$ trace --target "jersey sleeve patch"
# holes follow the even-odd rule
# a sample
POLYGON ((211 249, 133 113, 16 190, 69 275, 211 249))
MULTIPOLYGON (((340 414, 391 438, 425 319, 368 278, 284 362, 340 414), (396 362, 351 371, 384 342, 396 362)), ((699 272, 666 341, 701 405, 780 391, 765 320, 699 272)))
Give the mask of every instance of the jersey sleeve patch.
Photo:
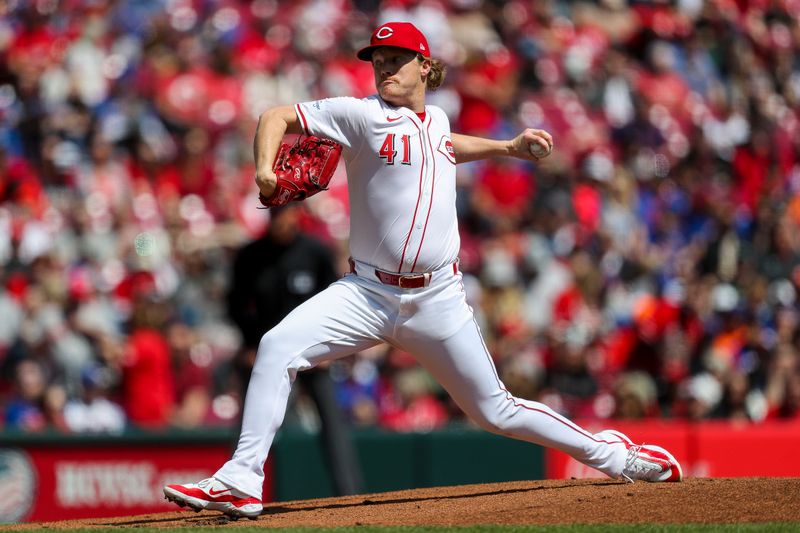
POLYGON ((444 155, 452 164, 456 165, 455 152, 451 140, 447 135, 443 135, 441 139, 438 147, 438 151, 444 155))

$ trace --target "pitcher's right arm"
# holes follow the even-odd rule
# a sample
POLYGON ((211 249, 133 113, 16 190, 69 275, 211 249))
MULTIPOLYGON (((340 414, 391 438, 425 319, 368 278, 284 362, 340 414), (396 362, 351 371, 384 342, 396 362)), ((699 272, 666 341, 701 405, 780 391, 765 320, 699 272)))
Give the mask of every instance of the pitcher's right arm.
POLYGON ((260 115, 254 139, 255 180, 260 192, 265 198, 269 198, 274 192, 277 179, 272 169, 274 161, 283 138, 285 134, 298 134, 302 133, 301 125, 293 106, 280 106, 269 109, 260 115))

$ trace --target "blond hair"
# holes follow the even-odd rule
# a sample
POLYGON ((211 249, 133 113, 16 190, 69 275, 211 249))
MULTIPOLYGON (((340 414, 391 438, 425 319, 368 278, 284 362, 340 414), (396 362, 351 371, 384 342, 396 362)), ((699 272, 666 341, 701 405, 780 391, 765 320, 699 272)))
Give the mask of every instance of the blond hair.
POLYGON ((431 69, 426 78, 426 86, 428 90, 435 91, 443 84, 446 74, 446 67, 443 62, 437 59, 429 58, 424 57, 422 54, 417 54, 417 59, 421 62, 426 59, 431 60, 431 69))

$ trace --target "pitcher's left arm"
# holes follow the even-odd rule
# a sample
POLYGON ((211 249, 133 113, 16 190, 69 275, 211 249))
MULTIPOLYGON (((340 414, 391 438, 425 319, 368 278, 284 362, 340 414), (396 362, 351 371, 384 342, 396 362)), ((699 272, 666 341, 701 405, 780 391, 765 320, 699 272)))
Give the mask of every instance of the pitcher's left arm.
POLYGON ((550 154, 553 148, 553 140, 551 134, 544 130, 528 128, 511 140, 497 140, 454 133, 451 134, 451 139, 455 153, 456 163, 462 163, 494 157, 507 156, 536 161, 550 154))

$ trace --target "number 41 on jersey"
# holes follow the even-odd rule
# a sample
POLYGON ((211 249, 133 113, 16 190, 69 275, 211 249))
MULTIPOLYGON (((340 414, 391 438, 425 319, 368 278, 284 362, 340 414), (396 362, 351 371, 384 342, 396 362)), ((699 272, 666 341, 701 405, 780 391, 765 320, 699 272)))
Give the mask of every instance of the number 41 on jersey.
MULTIPOLYGON (((379 151, 379 156, 385 159, 387 165, 394 165, 397 154, 395 142, 396 133, 388 133, 379 151)), ((410 135, 400 135, 400 143, 402 147, 403 154, 400 163, 406 165, 411 165, 410 152, 410 135)))

